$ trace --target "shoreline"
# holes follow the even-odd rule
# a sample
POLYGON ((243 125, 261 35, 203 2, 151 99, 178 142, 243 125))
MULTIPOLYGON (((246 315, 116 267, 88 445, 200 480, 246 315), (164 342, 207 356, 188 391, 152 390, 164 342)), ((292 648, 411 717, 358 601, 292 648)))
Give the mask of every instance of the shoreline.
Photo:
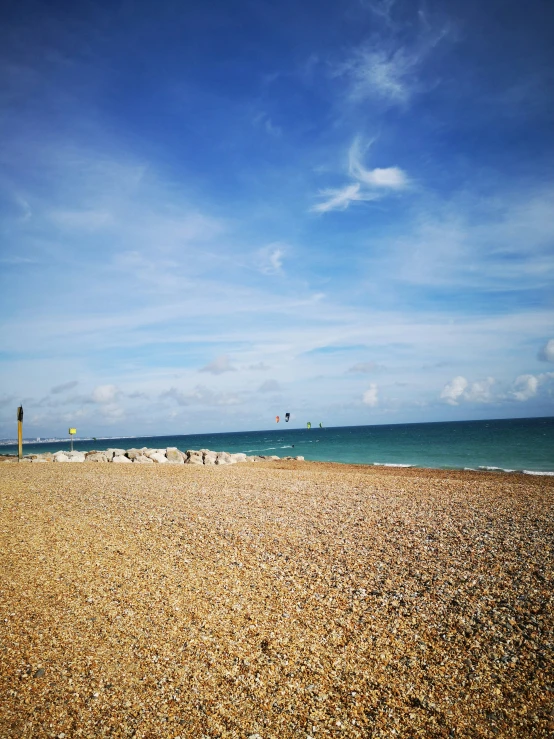
POLYGON ((29 737, 184 737, 287 739, 402 736, 473 737, 547 737, 554 731, 548 686, 554 684, 553 612, 554 560, 550 545, 554 536, 554 482, 553 478, 314 462, 270 461, 222 466, 77 464, 0 464, 0 543, 4 578, 0 586, 0 619, 4 646, 0 651, 1 735, 29 737))
MULTIPOLYGON (((492 466, 484 466, 475 468, 463 467, 420 467, 412 464, 394 463, 381 463, 345 462, 329 460, 306 460, 302 456, 254 455, 249 456, 243 453, 235 453, 201 450, 192 454, 209 453, 216 460, 217 456, 221 456, 220 464, 250 461, 286 461, 295 460, 311 464, 332 464, 365 468, 406 470, 411 469, 425 471, 466 472, 503 474, 510 475, 523 475, 531 477, 554 477, 554 470, 509 469, 492 466)), ((71 461, 103 463, 113 461, 113 459, 102 459, 101 456, 114 449, 106 450, 92 450, 85 452, 69 452, 62 450, 53 453, 39 454, 32 453, 25 455, 21 461, 25 462, 48 461, 71 461), (69 459, 71 454, 78 455, 79 459, 69 459), (57 455, 63 455, 64 459, 56 459, 57 455)), ((133 457, 134 452, 162 452, 166 454, 174 451, 183 456, 183 462, 187 463, 190 452, 182 452, 175 447, 164 449, 143 449, 117 450, 126 454, 131 451, 131 461, 149 461, 144 459, 138 460, 133 457)), ((0 464, 4 462, 18 462, 17 454, 0 454, 0 464)), ((153 462, 162 462, 161 458, 153 458, 153 462)))

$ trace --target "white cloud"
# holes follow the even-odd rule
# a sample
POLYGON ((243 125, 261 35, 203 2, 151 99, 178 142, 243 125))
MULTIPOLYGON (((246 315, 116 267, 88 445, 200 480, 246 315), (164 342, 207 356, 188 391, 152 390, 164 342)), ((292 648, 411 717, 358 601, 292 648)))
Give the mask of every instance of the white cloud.
POLYGON ((464 392, 468 386, 468 380, 462 376, 456 376, 451 382, 446 384, 441 393, 440 398, 445 400, 451 405, 457 405, 464 392))
POLYGON ((262 361, 259 362, 248 366, 249 371, 250 370, 257 371, 268 371, 271 367, 262 361))
POLYGON ((219 375, 225 373, 225 372, 236 371, 236 368, 231 365, 230 360, 228 355, 221 355, 209 364, 205 366, 198 371, 203 372, 207 372, 215 375, 219 375))
POLYGON ((378 388, 376 383, 371 383, 368 389, 364 392, 362 402, 370 407, 376 407, 378 404, 378 388))
POLYGON ((549 339, 543 348, 540 349, 538 356, 539 360, 543 361, 554 362, 554 339, 549 339))
POLYGON ((470 384, 466 378, 462 376, 457 376, 449 383, 445 385, 439 397, 451 405, 458 405, 462 400, 464 401, 484 403, 491 402, 493 398, 491 390, 496 380, 492 377, 488 377, 482 380, 474 382, 470 384))
POLYGON ((462 376, 458 376, 444 386, 440 396, 444 400, 451 405, 459 405, 460 402, 489 403, 514 400, 520 402, 524 402, 536 397, 540 394, 553 395, 552 390, 554 386, 554 371, 537 375, 527 374, 519 375, 511 384, 510 389, 506 392, 493 393, 493 388, 496 384, 496 380, 492 377, 470 383, 462 376))
MULTIPOLYGON (((374 188, 404 189, 408 184, 408 179, 405 173, 397 167, 382 168, 378 168, 371 170, 366 169, 361 161, 362 155, 360 139, 356 138, 351 147, 349 153, 349 174, 355 179, 364 184, 374 188)), ((369 145, 364 148, 367 149, 369 145)))
POLYGON ((514 399, 521 402, 528 400, 536 396, 541 378, 546 376, 536 376, 529 374, 525 374, 517 377, 509 394, 514 399))
POLYGON ((492 390, 496 380, 492 377, 488 377, 483 380, 474 382, 468 387, 464 393, 464 399, 469 401, 485 403, 493 401, 492 390))
POLYGON ((110 404, 117 398, 121 391, 113 384, 104 385, 98 386, 92 391, 92 399, 95 403, 104 404, 110 404))
POLYGON ((356 137, 351 145, 348 156, 348 174, 358 182, 336 189, 328 189, 320 191, 319 195, 324 198, 322 202, 312 207, 312 211, 323 213, 333 210, 346 210, 352 202, 366 202, 378 199, 384 195, 386 191, 398 191, 406 188, 409 184, 408 178, 404 171, 397 167, 366 169, 362 162, 362 155, 360 139, 356 137))

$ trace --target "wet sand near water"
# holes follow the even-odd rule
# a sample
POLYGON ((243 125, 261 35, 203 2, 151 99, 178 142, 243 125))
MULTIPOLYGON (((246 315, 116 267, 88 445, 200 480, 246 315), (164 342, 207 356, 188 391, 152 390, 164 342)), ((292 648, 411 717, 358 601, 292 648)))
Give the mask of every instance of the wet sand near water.
POLYGON ((0 737, 164 737, 284 739, 314 737, 548 737, 554 736, 553 478, 506 474, 396 469, 317 463, 274 462, 228 466, 71 464, 0 464, 0 737))

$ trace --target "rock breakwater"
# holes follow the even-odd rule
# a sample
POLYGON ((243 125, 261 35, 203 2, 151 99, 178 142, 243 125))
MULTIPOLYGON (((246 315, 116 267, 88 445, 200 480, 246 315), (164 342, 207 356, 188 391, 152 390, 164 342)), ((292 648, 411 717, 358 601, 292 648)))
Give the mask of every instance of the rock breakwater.
POLYGON ((87 452, 75 451, 60 451, 53 453, 33 454, 23 457, 22 462, 33 463, 72 463, 76 462, 130 464, 183 464, 206 465, 227 465, 246 462, 277 461, 281 459, 291 461, 305 461, 302 456, 280 458, 274 455, 269 456, 259 455, 249 456, 244 453, 217 452, 206 449, 181 451, 175 447, 169 447, 165 449, 144 448, 135 448, 127 449, 112 448, 101 451, 92 450, 87 452))

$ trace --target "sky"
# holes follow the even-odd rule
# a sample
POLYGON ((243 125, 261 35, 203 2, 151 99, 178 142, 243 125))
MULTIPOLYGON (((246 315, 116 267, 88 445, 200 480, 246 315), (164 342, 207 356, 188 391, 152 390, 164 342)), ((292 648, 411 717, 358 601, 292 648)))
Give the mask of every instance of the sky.
POLYGON ((178 434, 275 428, 275 416, 291 412, 291 427, 319 421, 332 426, 554 415, 554 8, 550 0, 513 1, 321 0, 194 0, 46 2, 3 2, 0 17, 0 438, 15 438, 17 405, 24 404, 26 436, 64 436, 72 425, 80 436, 178 434))

